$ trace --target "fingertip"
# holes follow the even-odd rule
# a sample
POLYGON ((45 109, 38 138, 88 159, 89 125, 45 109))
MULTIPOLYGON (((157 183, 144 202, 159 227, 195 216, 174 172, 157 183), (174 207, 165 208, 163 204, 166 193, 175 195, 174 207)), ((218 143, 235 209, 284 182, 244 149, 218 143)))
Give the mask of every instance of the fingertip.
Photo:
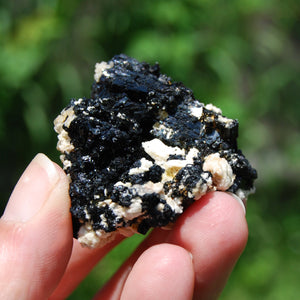
POLYGON ((43 154, 38 154, 31 162, 24 172, 16 186, 11 196, 0 224, 0 231, 6 230, 11 238, 5 238, 0 242, 10 251, 6 254, 7 260, 12 262, 14 273, 20 278, 26 278, 27 286, 23 285, 24 294, 28 293, 33 300, 37 297, 47 298, 62 276, 64 272, 71 254, 72 244, 72 227, 70 213, 69 214, 70 200, 68 194, 68 181, 66 176, 61 169, 43 154))
POLYGON ((151 299, 191 299, 192 297, 194 285, 194 272, 192 260, 192 255, 187 251, 181 247, 170 244, 160 244, 151 247, 144 251, 134 265, 125 283, 122 294, 121 299, 138 299, 142 298, 151 299))
POLYGON ((230 242, 229 248, 229 252, 235 256, 235 257, 239 257, 243 251, 247 243, 248 237, 248 225, 245 216, 245 207, 241 199, 233 194, 229 193, 219 192, 214 192, 212 196, 212 201, 215 205, 216 214, 220 216, 219 223, 226 230, 225 234, 230 242))
POLYGON ((189 251, 193 254, 193 258, 196 277, 195 286, 195 296, 202 300, 213 296, 217 298, 225 283, 237 260, 246 246, 248 234, 248 229, 243 208, 238 201, 230 195, 223 192, 213 192, 207 194, 193 204, 177 222, 172 233, 169 237, 168 241, 181 246, 189 251))
MULTIPOLYGON (((36 290, 37 295, 42 292, 49 295, 56 287, 64 273, 70 258, 72 250, 73 241, 72 224, 70 212, 69 184, 69 180, 64 172, 57 164, 53 162, 44 154, 39 154, 35 157, 38 158, 37 163, 42 167, 48 178, 44 178, 44 184, 48 185, 48 193, 44 202, 38 212, 27 223, 27 234, 28 240, 32 243, 31 247, 35 249, 35 256, 32 263, 35 265, 36 273, 39 274, 39 280, 44 291, 36 290)), ((42 195, 35 194, 37 198, 42 195)))
POLYGON ((231 192, 224 192, 234 198, 240 205, 242 208, 245 215, 246 215, 246 205, 247 199, 243 199, 243 200, 238 196, 235 194, 231 192))
POLYGON ((174 240, 178 239, 179 241, 195 234, 195 241, 199 240, 199 238, 206 238, 218 234, 219 236, 230 237, 230 241, 233 237, 240 245, 244 247, 246 243, 248 235, 248 229, 243 206, 233 197, 229 194, 222 192, 212 192, 205 195, 188 208, 175 224, 175 226, 170 238, 174 240))

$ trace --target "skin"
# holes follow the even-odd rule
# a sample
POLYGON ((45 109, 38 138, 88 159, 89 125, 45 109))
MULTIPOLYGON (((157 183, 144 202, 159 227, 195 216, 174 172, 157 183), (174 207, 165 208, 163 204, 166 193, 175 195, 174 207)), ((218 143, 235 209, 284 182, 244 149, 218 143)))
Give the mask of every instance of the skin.
MULTIPOLYGON (((100 249, 92 249, 82 248, 76 240, 72 238, 72 225, 69 211, 70 203, 68 195, 68 180, 62 169, 42 154, 38 154, 29 165, 18 182, 10 198, 4 213, 0 220, 0 299, 65 299, 88 273, 102 258, 109 251, 123 239, 121 236, 111 243, 100 249)), ((214 192, 206 195, 189 207, 170 230, 155 229, 103 288, 95 295, 95 299, 217 299, 221 292, 235 264, 246 245, 248 232, 244 208, 239 200, 226 193, 214 192)))

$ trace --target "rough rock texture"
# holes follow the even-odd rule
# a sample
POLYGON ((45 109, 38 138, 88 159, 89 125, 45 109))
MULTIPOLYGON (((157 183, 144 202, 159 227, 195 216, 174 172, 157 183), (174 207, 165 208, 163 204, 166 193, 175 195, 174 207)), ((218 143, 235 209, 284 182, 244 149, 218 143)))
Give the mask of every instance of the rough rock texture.
POLYGON ((123 55, 117 55, 108 62, 96 63, 94 82, 90 99, 83 98, 73 99, 55 120, 55 129, 58 134, 58 150, 62 152, 61 158, 64 169, 70 179, 70 195, 72 203, 71 211, 73 219, 74 236, 84 245, 91 247, 98 247, 113 239, 118 232, 128 236, 137 231, 144 234, 152 227, 162 227, 174 222, 181 213, 193 202, 209 191, 216 190, 233 192, 243 200, 254 190, 253 181, 257 176, 255 171, 237 147, 238 121, 224 117, 220 109, 210 104, 205 105, 196 100, 191 90, 161 73, 158 64, 152 66, 123 55))

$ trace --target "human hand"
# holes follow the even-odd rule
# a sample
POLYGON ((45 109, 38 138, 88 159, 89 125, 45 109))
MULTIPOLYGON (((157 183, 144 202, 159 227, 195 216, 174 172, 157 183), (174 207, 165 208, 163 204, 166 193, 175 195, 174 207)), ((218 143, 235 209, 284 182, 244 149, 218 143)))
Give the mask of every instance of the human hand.
MULTIPOLYGON (((76 240, 72 238, 72 225, 69 211, 70 203, 68 196, 68 180, 62 169, 48 159, 45 155, 38 154, 27 168, 14 189, 0 222, 0 299, 65 299, 106 253, 122 240, 121 236, 111 243, 99 249, 83 249, 76 240)), ((248 233, 243 206, 234 198, 227 193, 215 192, 206 195, 189 207, 177 221, 171 231, 155 229, 97 295, 94 299, 216 299, 222 290, 236 262, 246 245, 248 233)))

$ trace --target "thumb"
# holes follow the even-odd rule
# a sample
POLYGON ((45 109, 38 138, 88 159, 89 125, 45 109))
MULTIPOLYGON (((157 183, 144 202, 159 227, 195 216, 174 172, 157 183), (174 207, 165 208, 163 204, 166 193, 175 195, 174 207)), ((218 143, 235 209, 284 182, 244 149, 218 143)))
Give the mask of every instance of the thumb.
POLYGON ((47 299, 56 286, 64 272, 70 257, 72 246, 72 229, 69 211, 68 180, 62 169, 52 162, 44 154, 38 154, 29 165, 18 182, 10 198, 4 213, 0 220, 0 299, 47 299))

